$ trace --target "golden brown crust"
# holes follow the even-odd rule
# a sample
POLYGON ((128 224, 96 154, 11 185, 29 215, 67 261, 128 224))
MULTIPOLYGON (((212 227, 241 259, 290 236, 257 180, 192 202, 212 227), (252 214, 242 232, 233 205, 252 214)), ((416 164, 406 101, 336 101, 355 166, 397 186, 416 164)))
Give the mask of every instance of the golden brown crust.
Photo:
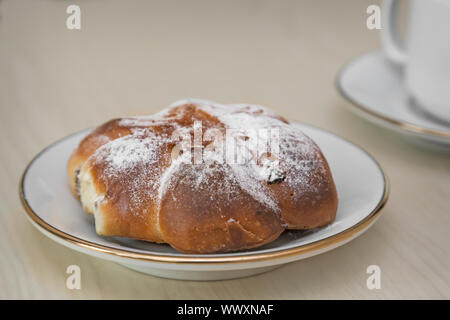
POLYGON ((75 197, 79 198, 79 190, 77 176, 82 166, 86 161, 98 148, 112 140, 116 139, 122 136, 129 135, 131 132, 130 128, 118 126, 119 119, 113 119, 98 127, 84 138, 73 152, 70 157, 67 164, 67 173, 69 180, 70 188, 75 197))
MULTIPOLYGON (((126 237, 161 243, 165 242, 181 252, 192 253, 207 253, 233 251, 257 247, 273 241, 286 229, 310 229, 326 225, 334 220, 337 208, 337 193, 327 162, 317 145, 282 118, 263 107, 246 105, 224 106, 199 102, 188 102, 178 104, 152 117, 115 119, 99 127, 83 139, 68 161, 67 172, 72 192, 80 199, 86 212, 95 214, 96 232, 101 235, 126 237), (194 140, 195 126, 201 121, 202 130, 213 129, 225 134, 225 129, 235 126, 266 126, 280 129, 280 153, 276 157, 270 153, 263 155, 270 158, 269 165, 273 164, 275 159, 279 161, 275 177, 271 168, 249 164, 240 165, 217 162, 206 157, 199 163, 192 163, 193 156, 181 153, 174 157, 173 151, 179 141, 174 140, 174 133, 181 130, 194 140)), ((191 148, 194 155, 196 149, 207 150, 212 142, 205 138, 199 147, 191 148)), ((244 136, 246 141, 252 137, 244 136)))
POLYGON ((172 179, 178 182, 175 188, 171 188, 161 200, 160 221, 161 230, 164 239, 179 251, 193 253, 202 253, 228 251, 233 251, 257 247, 272 241, 278 237, 284 229, 276 212, 258 202, 243 190, 239 190, 231 201, 225 198, 229 195, 221 193, 220 182, 226 179, 224 171, 215 172, 215 180, 208 187, 200 192, 194 188, 192 184, 196 179, 196 170, 180 170, 180 175, 174 175, 172 179))
MULTIPOLYGON (((336 188, 327 163, 322 153, 318 151, 317 156, 321 158, 325 168, 322 172, 313 172, 306 183, 311 186, 315 187, 304 190, 293 188, 286 184, 281 183, 269 186, 277 196, 281 211, 281 219, 285 224, 287 229, 301 230, 304 229, 312 229, 324 226, 334 221, 337 209, 337 205, 338 201, 336 188)), ((317 167, 312 170, 318 170, 317 167)), ((292 172, 288 174, 296 174, 292 172)))

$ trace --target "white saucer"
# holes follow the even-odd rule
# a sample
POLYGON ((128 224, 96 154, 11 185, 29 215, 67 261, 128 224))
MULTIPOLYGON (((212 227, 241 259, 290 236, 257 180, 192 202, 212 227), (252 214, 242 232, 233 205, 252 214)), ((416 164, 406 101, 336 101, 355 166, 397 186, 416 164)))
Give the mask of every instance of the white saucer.
POLYGON ((338 91, 347 99, 353 103, 352 108, 357 114, 375 123, 394 130, 414 140, 434 144, 449 149, 450 145, 450 124, 435 118, 413 102, 410 98, 404 86, 402 79, 402 70, 392 64, 386 59, 381 51, 377 51, 360 56, 344 66, 338 74, 336 84, 338 91))
POLYGON ((338 190, 339 204, 336 221, 327 227, 315 230, 302 232, 286 232, 277 240, 263 247, 242 252, 221 254, 199 255, 181 254, 167 245, 157 244, 114 237, 101 237, 96 234, 91 216, 84 213, 79 203, 72 195, 69 190, 65 169, 68 157, 87 131, 80 132, 60 140, 46 148, 35 157, 26 168, 21 181, 20 190, 21 199, 29 219, 35 227, 50 238, 65 246, 96 257, 116 262, 138 271, 162 277, 190 280, 213 280, 237 278, 265 272, 287 263, 322 253, 337 247, 355 238, 369 228, 379 216, 388 198, 388 184, 385 174, 375 160, 367 153, 351 143, 329 132, 302 124, 297 124, 301 129, 318 143, 328 160, 338 190))

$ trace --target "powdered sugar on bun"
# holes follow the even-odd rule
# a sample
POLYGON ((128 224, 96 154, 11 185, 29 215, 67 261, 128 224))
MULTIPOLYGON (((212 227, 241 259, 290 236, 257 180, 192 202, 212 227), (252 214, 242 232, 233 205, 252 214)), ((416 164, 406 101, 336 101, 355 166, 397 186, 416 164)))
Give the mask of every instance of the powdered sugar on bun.
POLYGON ((158 242, 166 242, 182 252, 220 252, 255 247, 273 240, 286 228, 297 229, 313 228, 327 224, 334 219, 337 203, 337 196, 329 168, 318 146, 295 126, 265 107, 245 104, 224 105, 205 100, 185 99, 177 102, 155 115, 114 120, 113 124, 100 127, 83 140, 73 155, 68 167, 69 179, 79 179, 81 199, 84 208, 98 219, 97 233, 107 235, 116 235, 158 242), (79 155, 88 148, 94 137, 100 137, 94 150, 83 158, 79 155))

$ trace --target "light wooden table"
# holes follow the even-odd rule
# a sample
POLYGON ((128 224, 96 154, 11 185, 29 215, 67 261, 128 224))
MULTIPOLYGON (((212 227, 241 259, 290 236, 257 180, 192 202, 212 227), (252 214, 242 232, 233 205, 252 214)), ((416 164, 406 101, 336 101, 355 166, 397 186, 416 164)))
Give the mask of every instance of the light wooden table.
POLYGON ((378 32, 366 29, 366 7, 375 1, 247 1, 75 1, 1 1, 0 6, 0 139, 0 298, 112 298, 159 299, 190 298, 194 299, 257 298, 293 299, 317 298, 450 298, 450 156, 410 146, 396 135, 365 122, 346 110, 346 103, 334 89, 334 77, 340 66, 350 59, 379 46, 378 32), (37 152, 54 141, 68 134, 118 116, 153 113, 181 97, 199 97, 225 102, 247 102, 268 105, 288 118, 328 129, 364 147, 378 159, 390 177, 392 186, 391 197, 381 219, 361 237, 344 246, 325 254, 287 265, 269 273, 244 279, 213 282, 189 282, 162 279, 133 272, 118 265, 81 254, 58 245, 41 234, 27 222, 18 198, 18 182, 24 167, 37 152), (67 265, 78 264, 82 272, 82 290, 68 290, 65 285, 67 265), (73 3, 81 6, 81 30, 67 30, 65 23, 67 6, 73 3), (366 268, 372 264, 380 265, 382 273, 380 290, 368 290, 366 268))

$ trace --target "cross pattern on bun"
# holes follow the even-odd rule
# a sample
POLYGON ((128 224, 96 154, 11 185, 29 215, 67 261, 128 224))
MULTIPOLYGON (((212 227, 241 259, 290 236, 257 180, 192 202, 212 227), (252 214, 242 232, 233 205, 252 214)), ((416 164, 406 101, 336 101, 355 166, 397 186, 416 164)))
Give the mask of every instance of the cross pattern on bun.
POLYGON ((180 101, 152 116, 114 119, 98 127, 85 137, 69 158, 67 172, 72 192, 80 200, 84 210, 95 217, 96 232, 100 235, 125 237, 159 243, 166 243, 182 253, 212 253, 242 250, 258 247, 273 241, 286 229, 301 230, 324 226, 334 221, 337 208, 337 192, 328 164, 318 146, 295 126, 265 107, 245 104, 225 105, 207 101, 190 99, 180 101), (236 155, 245 154, 240 161, 227 161, 227 132, 233 140, 236 155), (263 149, 275 138, 277 150, 263 149), (190 149, 179 148, 188 140, 192 143, 190 149), (224 139, 214 139, 215 134, 223 135, 224 139), (267 128, 277 135, 265 134, 267 128))

